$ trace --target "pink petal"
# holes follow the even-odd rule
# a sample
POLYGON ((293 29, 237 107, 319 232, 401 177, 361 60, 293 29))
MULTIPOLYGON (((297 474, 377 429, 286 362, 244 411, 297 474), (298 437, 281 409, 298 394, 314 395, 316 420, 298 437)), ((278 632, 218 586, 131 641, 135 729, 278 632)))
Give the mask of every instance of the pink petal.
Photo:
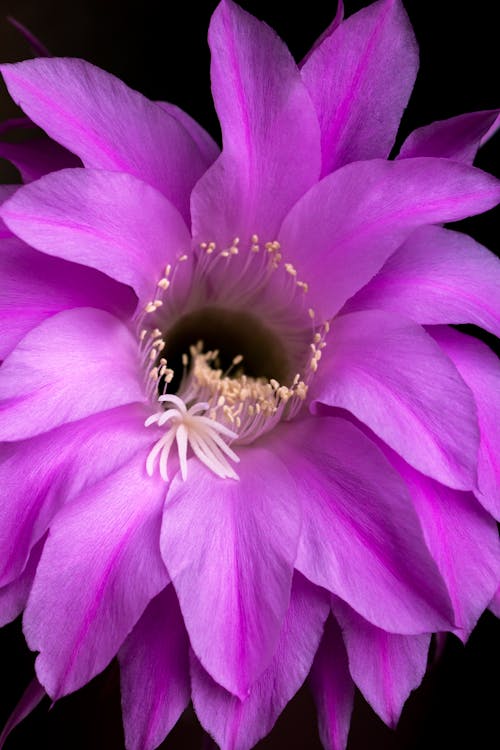
POLYGON ((239 451, 241 461, 238 465, 239 481, 218 478, 195 459, 190 460, 187 480, 183 482, 177 474, 170 487, 164 513, 161 544, 163 557, 177 593, 193 650, 213 679, 235 695, 245 698, 252 684, 269 664, 277 646, 279 635, 287 609, 300 527, 300 516, 293 481, 284 465, 266 450, 256 447, 239 451))
POLYGON ((415 508, 419 517, 427 544, 445 582, 452 602, 457 635, 463 640, 467 639, 495 592, 500 576, 500 543, 495 521, 480 505, 473 494, 454 491, 415 471, 391 451, 389 458, 407 485, 415 508))
POLYGON ((29 684, 19 701, 10 715, 6 723, 0 736, 0 750, 3 748, 6 741, 14 729, 35 709, 46 695, 45 691, 38 681, 35 677, 29 684))
POLYGON ((340 630, 334 619, 330 617, 327 621, 324 634, 312 668, 310 679, 317 706, 321 741, 325 750, 345 750, 348 736, 354 697, 354 684, 349 673, 347 657, 340 630))
POLYGON ((25 608, 32 585, 41 553, 43 548, 44 541, 42 538, 35 546, 32 550, 28 561, 19 577, 4 586, 0 587, 0 628, 17 618, 25 608))
POLYGON ((402 3, 398 0, 380 0, 350 17, 314 51, 302 69, 303 79, 311 95, 320 122, 323 163, 322 174, 327 174, 350 162, 388 156, 394 142, 401 118, 414 84, 418 67, 418 51, 412 28, 402 3))
POLYGON ((388 633, 374 626, 365 620, 344 603, 335 600, 332 606, 341 626, 349 660, 349 669, 354 681, 368 702, 385 723, 394 728, 398 722, 403 706, 411 691, 419 685, 425 673, 430 642, 430 634, 408 636, 388 633))
POLYGON ((499 587, 496 592, 489 606, 490 609, 496 616, 500 618, 500 587, 499 587))
POLYGON ((331 318, 348 299, 371 279, 389 257, 415 229, 422 225, 451 221, 492 208, 500 199, 500 182, 475 168, 442 159, 422 158, 395 162, 376 160, 351 164, 325 178, 298 201, 285 220, 278 236, 287 259, 293 263, 299 275, 309 286, 308 300, 320 318, 331 318))
POLYGON ((471 337, 445 327, 433 327, 429 331, 446 354, 453 362, 466 383, 472 390, 477 407, 480 432, 480 441, 478 461, 478 498, 481 504, 500 522, 500 457, 498 449, 500 442, 500 364, 497 358, 485 344, 471 337))
POLYGON ((159 106, 128 87, 117 78, 82 60, 63 58, 45 58, 4 65, 0 68, 10 94, 28 116, 46 131, 49 136, 80 157, 86 167, 130 173, 160 190, 187 219, 189 215, 189 193, 207 165, 196 144, 182 125, 159 106))
POLYGON ((114 656, 151 599, 159 593, 169 580, 160 556, 158 543, 165 490, 165 483, 148 478, 145 471, 145 453, 141 451, 123 467, 81 494, 78 501, 64 508, 53 523, 39 565, 24 618, 24 632, 30 649, 40 652, 36 661, 37 677, 54 700, 82 686, 104 669, 114 656))
POLYGON ((39 434, 60 425, 121 405, 145 401, 136 339, 123 324, 106 312, 90 308, 79 308, 62 312, 47 319, 25 336, 14 351, 5 359, 0 370, 0 440, 17 440, 39 434))
POLYGON ((269 27, 251 16, 229 0, 222 0, 214 12, 209 31, 209 41, 212 53, 211 77, 214 100, 221 124, 223 144, 223 153, 195 187, 191 201, 194 235, 198 240, 215 241, 225 247, 238 234, 246 243, 254 232, 264 241, 272 241, 282 220, 295 201, 318 179, 320 170, 320 149, 319 128, 313 107, 294 61, 284 44, 269 27))
POLYGON ((196 657, 192 655, 191 667, 193 702, 196 713, 202 725, 214 738, 222 750, 250 750, 263 737, 270 732, 279 715, 303 683, 311 667, 323 630, 323 626, 329 610, 328 598, 324 592, 308 583, 297 573, 294 578, 289 607, 284 621, 279 640, 273 659, 264 672, 251 687, 248 696, 242 700, 223 689, 207 674, 196 657))
POLYGON ((90 266, 134 288, 141 300, 148 301, 153 297, 157 283, 163 274, 163 267, 191 246, 189 233, 178 211, 156 190, 130 175, 89 169, 73 169, 47 175, 36 182, 19 189, 11 199, 2 205, 0 213, 7 225, 23 240, 37 249, 64 259, 90 266))
POLYGON ((0 287, 2 291, 0 298, 0 359, 4 359, 27 333, 47 318, 63 310, 75 307, 94 307, 104 309, 120 318, 129 318, 136 307, 137 299, 132 290, 97 271, 37 252, 15 237, 1 240, 0 250, 2 261, 0 267, 0 287))
POLYGON ((4 585, 18 577, 24 568, 33 545, 44 535, 52 520, 61 507, 79 495, 82 491, 122 466, 142 447, 150 446, 155 437, 143 428, 146 412, 142 406, 132 404, 90 416, 78 422, 73 422, 33 438, 17 442, 0 444, 0 485, 5 489, 0 507, 0 537, 2 541, 2 557, 0 563, 0 585, 4 585))
POLYGON ((419 326, 404 318, 377 310, 349 314, 336 319, 330 333, 331 347, 327 347, 313 386, 312 396, 316 401, 349 410, 416 469, 456 489, 473 489, 476 484, 476 457, 479 437, 475 404, 471 393, 454 366, 426 332, 419 326))
POLYGON ((489 110, 469 113, 433 123, 418 129, 411 133, 402 146, 398 158, 419 157, 423 156, 436 157, 443 157, 472 164, 484 137, 497 120, 499 110, 489 110))
POLYGON ((44 135, 21 143, 0 142, 0 157, 9 160, 18 170, 24 183, 33 181, 50 172, 62 169, 81 166, 81 161, 74 155, 44 135))
POLYGON ((344 419, 315 417, 273 431, 273 451, 287 465, 295 480, 297 493, 303 504, 303 519, 300 542, 295 567, 310 580, 339 596, 370 622, 389 631, 410 634, 449 628, 451 613, 450 602, 442 580, 425 544, 418 520, 403 482, 371 440, 344 419))
POLYGON ((208 132, 195 120, 190 115, 174 104, 160 101, 156 103, 165 111, 179 122, 189 134, 197 146, 205 161, 207 169, 211 165, 220 154, 220 150, 217 144, 208 132))
POLYGON ((500 260, 485 248, 465 235, 438 227, 429 226, 417 229, 390 258, 376 276, 348 302, 343 312, 377 308, 404 315, 422 324, 455 323, 474 323, 500 336, 500 260))
POLYGON ((173 587, 170 585, 151 601, 141 618, 121 648, 118 656, 120 664, 122 710, 127 750, 153 750, 160 745, 190 701, 190 686, 187 636, 173 587))

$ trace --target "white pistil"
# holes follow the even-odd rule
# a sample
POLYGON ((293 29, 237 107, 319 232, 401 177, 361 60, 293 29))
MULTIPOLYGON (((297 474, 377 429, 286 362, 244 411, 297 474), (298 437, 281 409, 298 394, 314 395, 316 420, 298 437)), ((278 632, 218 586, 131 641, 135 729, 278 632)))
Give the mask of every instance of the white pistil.
POLYGON ((187 476, 187 452, 189 446, 199 460, 220 478, 239 478, 227 459, 238 462, 239 458, 224 440, 233 440, 238 437, 236 433, 212 419, 199 413, 209 410, 209 403, 197 402, 188 409, 182 399, 175 395, 166 394, 159 397, 159 401, 173 406, 174 408, 159 411, 146 419, 145 423, 146 427, 156 424, 160 427, 168 423, 168 430, 155 444, 147 457, 146 470, 149 476, 153 476, 156 460, 159 456, 159 469, 162 480, 169 482, 167 465, 171 449, 175 439, 177 446, 181 476, 185 480, 187 476))

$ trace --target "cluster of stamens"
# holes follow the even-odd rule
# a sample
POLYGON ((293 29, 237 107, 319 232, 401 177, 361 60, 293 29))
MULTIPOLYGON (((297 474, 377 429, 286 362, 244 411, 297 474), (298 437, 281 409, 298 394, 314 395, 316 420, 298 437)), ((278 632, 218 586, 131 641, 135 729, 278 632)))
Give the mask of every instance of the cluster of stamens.
POLYGON ((167 464, 175 441, 177 448, 181 477, 186 478, 188 446, 199 460, 220 477, 239 478, 227 460, 238 461, 238 456, 229 445, 250 443, 285 419, 290 419, 298 413, 307 395, 310 380, 318 368, 329 327, 328 322, 317 326, 314 309, 305 307, 304 301, 309 285, 298 278, 297 271, 291 263, 284 263, 279 243, 275 241, 260 245, 258 235, 254 235, 243 259, 238 236, 228 247, 218 252, 216 242, 201 243, 190 255, 182 254, 173 268, 168 264, 157 285, 155 297, 146 304, 138 322, 139 335, 145 367, 147 389, 151 399, 159 402, 162 408, 146 420, 146 426, 167 427, 166 432, 154 445, 147 459, 147 472, 152 475, 157 459, 161 477, 168 482, 167 464), (291 341, 288 350, 298 347, 295 359, 302 363, 303 373, 296 373, 287 385, 274 378, 254 377, 245 374, 244 355, 237 355, 225 371, 221 368, 218 350, 204 351, 203 341, 192 344, 182 356, 182 377, 176 395, 167 392, 175 374, 167 359, 169 333, 182 316, 205 307, 219 305, 225 309, 257 309, 261 316, 272 321, 274 329, 296 330, 289 322, 293 314, 303 332, 305 319, 312 334, 308 344, 299 336, 299 343, 291 341), (192 260, 190 285, 182 300, 170 298, 176 273, 187 260, 192 260), (276 299, 272 295, 257 297, 280 267, 286 275, 280 287, 281 308, 276 309, 276 299), (219 298, 211 299, 205 289, 219 289, 219 278, 224 285, 219 298), (225 264, 238 256, 239 265, 228 275, 225 264))

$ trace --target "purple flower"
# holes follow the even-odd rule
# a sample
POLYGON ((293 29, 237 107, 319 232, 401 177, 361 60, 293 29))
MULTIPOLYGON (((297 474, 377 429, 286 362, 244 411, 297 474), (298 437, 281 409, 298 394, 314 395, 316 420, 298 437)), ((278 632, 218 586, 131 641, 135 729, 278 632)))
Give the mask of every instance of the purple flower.
POLYGON ((498 591, 500 551, 495 519, 500 518, 498 442, 500 366, 486 345, 446 325, 471 322, 500 334, 500 261, 472 240, 440 225, 492 208, 500 199, 500 182, 470 165, 481 142, 496 121, 498 112, 472 113, 413 132, 394 161, 387 160, 416 75, 417 53, 411 27, 399 0, 380 0, 343 22, 342 11, 299 68, 274 32, 227 0, 222 0, 211 22, 212 87, 223 136, 223 150, 187 115, 171 105, 150 102, 108 74, 80 60, 47 58, 1 67, 13 100, 52 138, 9 152, 30 185, 6 190, 2 207, 0 422, 0 481, 6 489, 0 512, 0 618, 4 624, 25 608, 24 630, 42 687, 55 700, 85 685, 117 655, 120 663, 123 716, 128 750, 154 750, 168 733, 191 698, 201 723, 223 750, 249 750, 269 729, 308 675, 316 697, 324 748, 345 748, 355 683, 385 722, 394 727, 409 692, 419 684, 425 670, 431 632, 452 631, 465 640, 498 591))

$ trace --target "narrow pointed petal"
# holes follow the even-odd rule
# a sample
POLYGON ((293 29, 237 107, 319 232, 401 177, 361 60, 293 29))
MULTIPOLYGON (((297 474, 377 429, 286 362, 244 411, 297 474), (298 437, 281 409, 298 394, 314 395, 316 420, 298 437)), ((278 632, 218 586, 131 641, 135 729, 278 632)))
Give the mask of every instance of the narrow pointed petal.
POLYGON ((89 169, 73 169, 47 175, 36 182, 19 189, 0 209, 0 215, 11 230, 34 248, 63 259, 90 266, 133 288, 144 303, 153 298, 157 282, 161 278, 164 266, 189 248, 191 241, 186 225, 177 210, 158 191, 130 175, 89 169))
POLYGON ((482 507, 472 493, 457 492, 438 483, 414 470, 393 452, 386 449, 388 457, 407 485, 421 524, 426 542, 445 582, 453 607, 456 628, 455 632, 464 642, 468 638, 482 613, 488 606, 500 579, 500 542, 495 521, 482 507))
POLYGON ((25 607, 30 593, 39 559, 43 548, 44 541, 42 538, 32 550, 24 569, 16 579, 5 585, 0 588, 0 627, 11 622, 19 616, 25 607))
POLYGON ((164 482, 148 479, 145 472, 145 453, 141 451, 122 468, 82 493, 76 502, 63 509, 53 523, 42 554, 24 618, 24 632, 30 649, 40 652, 36 661, 37 677, 54 700, 81 687, 106 667, 116 653, 152 598, 158 594, 169 580, 160 555, 158 544, 165 487, 164 482))
POLYGON ((45 130, 50 137, 80 157, 86 167, 130 173, 161 191, 185 217, 189 217, 189 194, 194 184, 206 168, 206 164, 196 144, 182 125, 159 106, 128 87, 117 78, 82 60, 62 58, 32 60, 0 66, 8 90, 14 100, 32 120, 45 130))
POLYGON ((141 448, 147 448, 155 437, 143 428, 145 411, 141 405, 133 404, 96 414, 26 440, 0 444, 0 485, 5 491, 0 510, 0 538, 2 542, 2 557, 0 561, 0 585, 5 585, 20 575, 26 565, 31 548, 45 533, 59 509, 80 494, 84 488, 97 482, 123 465, 141 448))
POLYGON ((119 651, 122 710, 127 750, 155 750, 170 731, 189 702, 191 692, 189 675, 188 640, 173 586, 169 586, 153 599, 119 651))
POLYGON ((472 164, 485 136, 497 120, 500 110, 487 110, 460 115, 446 120, 438 121, 415 130, 402 145, 398 158, 429 157, 443 157, 466 163, 472 164))
POLYGON ((50 172, 66 168, 72 168, 81 166, 81 161, 74 155, 46 136, 42 136, 20 143, 0 142, 0 157, 9 160, 18 170, 24 183, 36 180, 50 172))
POLYGON ((118 283, 98 271, 37 252, 16 237, 1 239, 0 252, 0 287, 2 291, 0 298, 0 360, 5 358, 28 332, 47 318, 66 309, 77 307, 93 307, 106 310, 120 318, 130 318, 137 304, 136 296, 129 287, 118 283))
POLYGON ((411 691, 418 687, 426 671, 427 659, 431 635, 427 634, 408 636, 388 633, 370 624, 340 600, 334 600, 332 607, 342 629, 344 640, 348 655, 350 674, 368 702, 385 723, 394 728, 398 722, 403 706, 411 691))
POLYGON ((453 362, 464 380, 472 391, 477 406, 480 435, 480 441, 478 461, 478 491, 477 496, 482 505, 500 522, 500 456, 498 450, 500 438, 500 363, 494 353, 483 343, 472 337, 446 327, 433 327, 428 330, 445 353, 453 362))
POLYGON ((161 543, 163 557, 177 593, 193 650, 213 679, 226 689, 242 698, 269 664, 276 649, 283 620, 287 611, 300 526, 300 514, 292 478, 286 468, 272 453, 259 447, 239 451, 241 461, 238 465, 239 481, 218 478, 195 459, 189 460, 187 481, 182 481, 178 473, 171 483, 165 507, 161 543))
POLYGON ((35 677, 29 684, 19 701, 10 715, 6 723, 0 736, 0 750, 3 748, 6 741, 14 729, 35 709, 46 695, 45 691, 38 681, 35 677))
POLYGON ((347 19, 315 49, 302 69, 303 79, 311 95, 320 121, 323 163, 322 174, 325 175, 348 163, 360 160, 387 157, 393 145, 401 118, 414 84, 418 67, 418 50, 411 25, 402 3, 398 0, 379 0, 347 19))
POLYGON ((160 101, 156 103, 165 111, 179 122, 186 130, 196 144, 205 161, 206 169, 210 166, 220 154, 220 148, 208 132, 195 120, 187 113, 179 107, 172 103, 160 101))
POLYGON ((345 750, 348 736, 354 698, 354 684, 349 673, 347 656, 340 629, 336 621, 330 616, 326 624, 325 631, 311 671, 310 680, 314 694, 318 713, 320 735, 324 750, 345 750))
POLYGON ((300 272, 301 277, 309 284, 309 296, 319 318, 329 318, 336 314, 345 302, 374 276, 394 251, 420 226, 457 220, 493 208, 500 200, 500 181, 472 167, 442 159, 420 158, 392 162, 377 160, 350 164, 324 179, 309 191, 292 209, 283 224, 278 237, 287 257, 300 272))
POLYGON ((45 432, 55 427, 114 407, 146 400, 141 382, 137 341, 128 329, 117 319, 105 312, 91 308, 78 308, 62 312, 46 320, 27 334, 3 363, 0 372, 0 440, 18 440, 45 432))
POLYGON ((326 593, 296 574, 293 583, 289 607, 285 618, 276 650, 271 663, 251 687, 248 695, 243 701, 216 684, 203 668, 197 658, 192 653, 191 668, 193 702, 196 713, 202 725, 214 738, 221 750, 250 750, 259 740, 270 732, 282 710, 300 687, 308 674, 322 635, 324 623, 329 611, 329 603, 326 593))
POLYGON ((452 363, 424 330, 407 319, 378 310, 345 314, 334 322, 330 333, 331 349, 323 359, 313 386, 312 398, 317 402, 346 409, 366 425, 416 469, 456 489, 468 490, 476 487, 476 457, 479 440, 476 406, 471 392, 452 363))
POLYGON ((417 515, 413 508, 405 485, 374 443, 352 424, 343 419, 315 417, 275 430, 272 435, 272 451, 288 466, 296 484, 296 492, 303 505, 303 523, 295 567, 310 580, 340 597, 370 622, 389 631, 411 634, 449 628, 452 616, 450 601, 439 572, 426 547, 417 515))
POLYGON ((320 170, 320 137, 316 114, 297 67, 285 45, 269 27, 251 16, 229 0, 222 0, 214 12, 209 31, 209 39, 212 55, 211 75, 214 100, 222 128, 223 153, 196 185, 192 198, 193 233, 196 239, 204 241, 214 240, 221 246, 229 245, 236 234, 247 242, 255 232, 265 241, 274 240, 280 223, 295 201, 318 179, 320 170))
POLYGON ((390 258, 376 276, 347 303, 342 312, 351 312, 357 310, 380 309, 406 316, 421 324, 455 324, 472 323, 500 336, 500 261, 495 255, 466 235, 438 227, 429 226, 417 229, 390 258))

